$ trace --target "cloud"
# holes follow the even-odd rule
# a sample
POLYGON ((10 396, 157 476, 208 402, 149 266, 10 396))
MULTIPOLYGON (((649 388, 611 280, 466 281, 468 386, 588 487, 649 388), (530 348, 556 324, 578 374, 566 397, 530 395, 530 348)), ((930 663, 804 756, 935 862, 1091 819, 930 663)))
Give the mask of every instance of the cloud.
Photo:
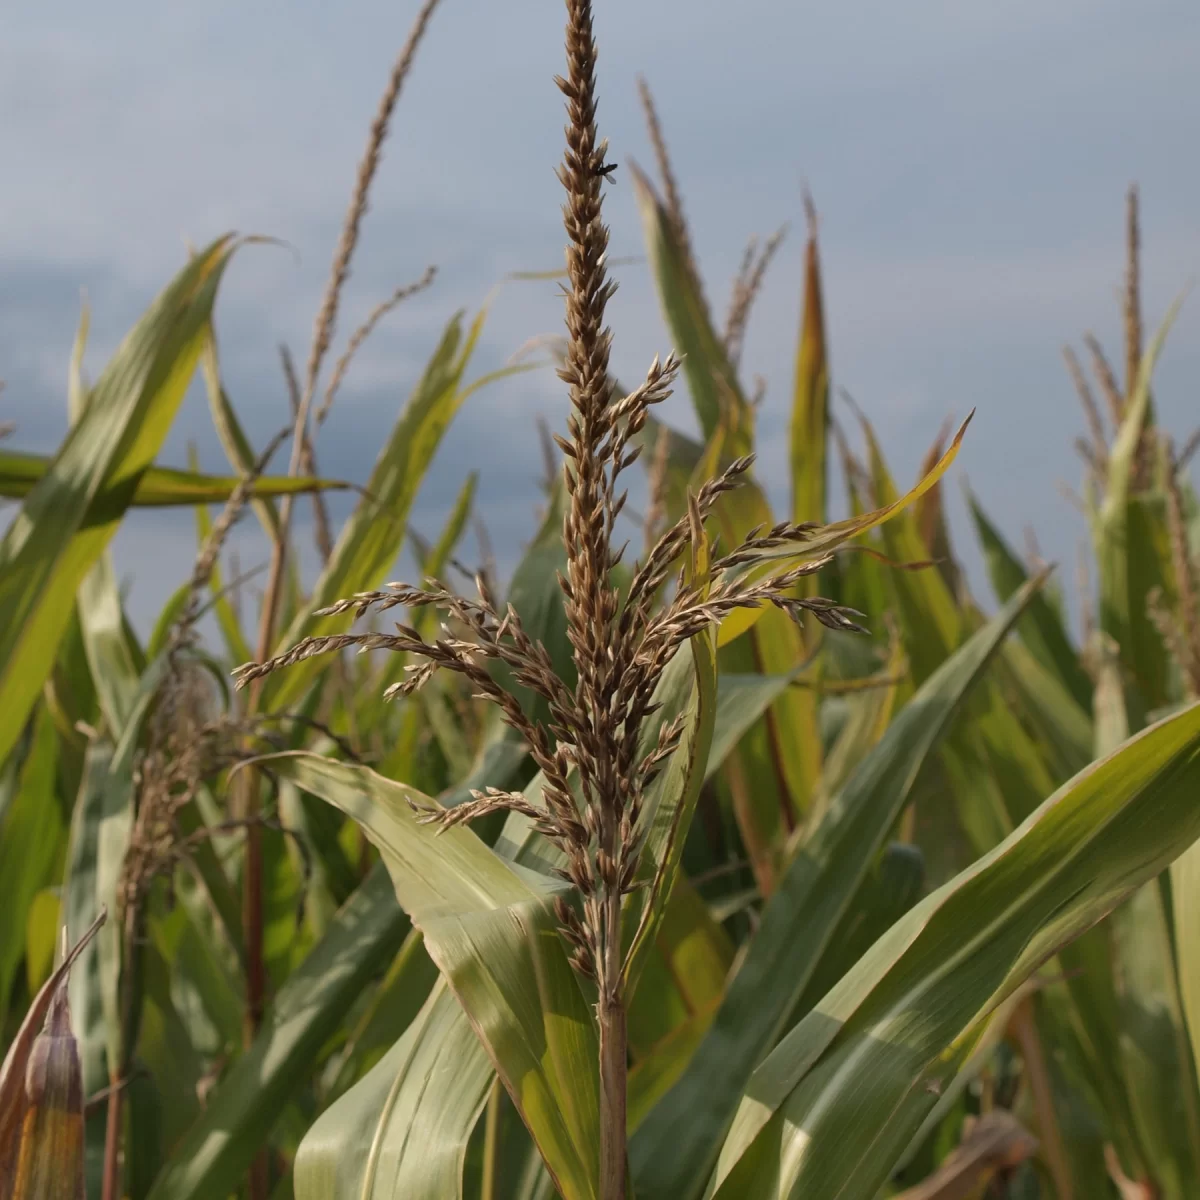
MULTIPOLYGON (((908 479, 946 413, 980 409, 962 458, 985 503, 1015 540, 1022 522, 1035 520, 1047 550, 1069 560, 1079 526, 1056 495, 1055 478, 1077 476, 1069 445, 1079 425, 1058 346, 1088 327, 1116 344, 1115 290, 1122 268, 1121 196, 1131 177, 1142 183, 1148 318, 1153 318, 1200 264, 1200 162, 1190 150, 1200 110, 1200 11, 1168 0, 966 5, 939 0, 816 7, 755 0, 729 6, 615 0, 599 12, 602 123, 616 158, 651 162, 633 81, 643 71, 655 89, 712 301, 721 312, 746 234, 792 220, 793 232, 755 309, 744 362, 769 380, 761 469, 781 503, 787 489, 786 429, 799 304, 802 178, 813 186, 820 211, 834 377, 863 403, 885 437, 897 476, 908 479)), ((63 0, 13 12, 0 53, 0 155, 9 164, 0 234, 0 416, 18 421, 20 446, 47 450, 65 428, 64 379, 84 285, 94 308, 88 364, 92 375, 183 260, 185 236, 198 243, 230 228, 286 238, 299 254, 260 246, 239 254, 223 287, 217 320, 226 382, 248 429, 261 443, 287 415, 276 346, 283 340, 303 359, 369 117, 415 7, 370 0, 289 4, 285 21, 271 7, 217 0, 197 8, 128 0, 106 8, 63 0)), ((338 327, 343 339, 375 302, 434 262, 441 268, 436 288, 388 318, 357 363, 320 442, 322 470, 361 481, 453 311, 475 312, 506 273, 562 263, 558 162, 564 109, 550 79, 561 67, 561 14, 531 0, 509 4, 447 4, 438 11, 397 113, 338 327)), ((417 504, 417 526, 434 530, 469 468, 481 469, 480 502, 498 547, 510 560, 531 529, 541 463, 533 426, 538 413, 562 424, 566 396, 550 371, 504 381, 474 396, 446 438, 417 504)), ((616 373, 630 386, 670 344, 646 265, 624 267, 612 309, 616 373)), ((508 283, 494 296, 473 371, 493 370, 530 336, 563 328, 555 284, 508 283)), ((189 515, 135 519, 117 541, 121 569, 136 572, 135 605, 187 571, 189 515)), ((1198 362, 1195 314, 1187 309, 1162 365, 1158 402, 1168 424, 1186 422, 1198 362)), ((224 461, 198 388, 189 396, 164 456, 179 463, 191 438, 211 468, 224 461)), ((626 171, 605 194, 614 256, 641 253, 643 238, 626 171)), ((685 393, 669 402, 667 419, 695 429, 685 393)), ((960 550, 973 555, 958 504, 951 506, 960 550)))

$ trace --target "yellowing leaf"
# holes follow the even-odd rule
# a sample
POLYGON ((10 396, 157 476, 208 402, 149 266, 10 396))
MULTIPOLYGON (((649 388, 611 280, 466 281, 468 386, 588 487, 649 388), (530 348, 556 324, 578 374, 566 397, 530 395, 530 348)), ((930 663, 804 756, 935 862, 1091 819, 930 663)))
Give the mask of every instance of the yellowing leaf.
POLYGON ((83 1146, 84 1135, 82 1073, 78 1046, 71 1029, 66 986, 59 986, 53 997, 45 1027, 34 1041, 25 1074, 25 1105, 12 1200, 86 1200, 83 1146))
MULTIPOLYGON (((234 477, 209 475, 197 471, 151 466, 142 475, 129 503, 131 507, 170 507, 226 502, 240 481, 234 477)), ((46 456, 7 451, 0 453, 0 498, 22 499, 44 478, 52 460, 46 456)), ((262 476, 254 481, 251 492, 255 496, 271 496, 344 489, 351 485, 341 481, 299 477, 262 476)))
POLYGON ((103 911, 36 995, 0 1069, 0 1200, 86 1200, 83 1170, 83 1110, 82 1075, 78 1046, 71 1030, 66 984, 72 965, 106 919, 103 911))
MULTIPOLYGON (((764 551, 745 572, 748 578, 761 579, 775 569, 781 569, 811 561, 837 548, 851 539, 879 526, 923 496, 937 484, 957 456, 967 428, 974 414, 973 410, 959 429, 949 447, 929 472, 908 492, 883 507, 815 529, 808 539, 764 551)), ((764 607, 734 611, 719 627, 718 646, 725 646, 752 627, 765 611, 764 607)))

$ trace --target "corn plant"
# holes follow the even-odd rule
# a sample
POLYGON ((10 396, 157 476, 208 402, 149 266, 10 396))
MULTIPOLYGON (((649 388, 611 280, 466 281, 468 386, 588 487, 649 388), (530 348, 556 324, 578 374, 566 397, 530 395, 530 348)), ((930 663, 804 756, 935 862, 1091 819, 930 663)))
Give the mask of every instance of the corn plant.
MULTIPOLYGON (((576 678, 569 686, 511 608, 499 607, 483 578, 469 602, 436 583, 360 594, 329 608, 329 614, 438 606, 455 622, 434 642, 414 629, 312 638, 240 672, 241 687, 347 645, 417 657, 391 694, 410 696, 443 669, 465 676, 529 745, 540 776, 524 792, 485 787, 453 807, 359 769, 301 757, 273 762, 270 767, 358 819, 384 854, 397 894, 527 1128, 553 1186, 565 1196, 822 1194, 872 1196, 966 1063, 994 1009, 1059 948, 1084 931, 1182 847, 1174 845, 1146 869, 1106 859, 1129 830, 1127 813, 1158 790, 1181 797, 1192 777, 1196 732, 1182 716, 1152 731, 1172 746, 1160 765, 1140 742, 1146 776, 1132 769, 1133 745, 1051 796, 989 854, 890 927, 826 994, 804 1006, 804 977, 765 1014, 761 982, 779 963, 780 934, 768 908, 722 1004, 739 1010, 727 1029, 719 1013, 710 1036, 732 1038, 743 1056, 697 1052, 689 1063, 704 1079, 689 1091, 686 1074, 646 1112, 628 1148, 627 1005, 640 976, 639 956, 671 893, 683 835, 712 738, 713 629, 749 629, 733 613, 772 604, 794 618, 807 611, 834 629, 854 627, 844 607, 791 591, 831 559, 830 549, 886 520, 917 495, 832 527, 785 523, 752 532, 723 555, 713 552, 704 522, 750 465, 743 454, 687 495, 687 510, 636 563, 626 595, 612 580, 614 525, 625 500, 616 478, 638 454, 630 445, 675 374, 673 359, 653 366, 644 385, 622 397, 609 384, 601 189, 607 148, 595 128, 595 46, 589 4, 568 2, 568 150, 560 177, 567 191, 568 343, 561 375, 570 392, 563 531, 566 570, 559 575, 576 678), (487 666, 501 664, 548 706, 549 723, 531 718, 487 666), (1010 895, 971 937, 953 921, 967 897, 999 896, 1010 895), (495 812, 508 812, 503 852, 490 849, 465 826, 495 812), (685 545, 690 550, 673 592, 653 614, 649 602, 685 545), (663 701, 675 660, 694 677, 676 706, 663 701), (757 1013, 741 999, 741 981, 756 988, 757 1013)), ((396 1113, 421 1121, 419 1097, 402 1098, 437 1069, 453 1026, 447 1000, 433 993, 412 1042, 319 1125, 296 1173, 301 1195, 434 1193, 462 1176, 467 1140, 490 1089, 480 1060, 472 1106, 455 1096, 460 1138, 435 1157, 396 1113), (349 1154, 367 1113, 379 1113, 367 1154, 349 1154)), ((795 861, 796 880, 771 900, 811 929, 821 849, 845 835, 864 866, 843 874, 846 901, 907 796, 892 779, 874 830, 845 831, 861 815, 843 794, 835 797, 795 861)), ((952 666, 972 680, 1036 589, 1032 583, 914 695, 911 710, 932 744, 944 723, 929 719, 952 666)), ((728 412, 733 383, 692 367, 702 389, 711 383, 728 412)), ((850 790, 879 781, 871 754, 851 776, 850 790)), ((914 746, 902 716, 879 747, 914 746)), ((926 492, 953 455, 952 449, 917 492, 926 492)), ((1182 844, 1197 831, 1181 812, 1182 844)))
POLYGON ((746 254, 722 329, 713 320, 657 112, 641 85, 663 193, 629 166, 673 346, 631 391, 611 377, 604 183, 616 177, 597 124, 596 29, 586 0, 566 3, 566 339, 558 364, 568 409, 538 526, 505 589, 490 562, 461 566, 477 476, 468 476, 442 531, 428 540, 409 527, 418 488, 448 424, 491 375, 467 378, 486 314, 449 321, 342 529, 330 525, 316 437, 371 330, 433 283, 431 269, 377 304, 328 370, 344 290, 389 126, 437 0, 425 0, 376 111, 303 370, 282 354, 290 421, 264 449, 251 446, 223 380, 211 316, 223 267, 241 243, 225 237, 193 256, 90 387, 83 379, 86 313, 69 376, 70 435, 52 458, 0 452, 0 493, 21 503, 0 547, 0 875, 11 915, 0 927, 0 1199, 262 1200, 804 1197, 1189 1196, 1196 1186, 1194 887, 1200 740, 1195 502, 1178 455, 1153 427, 1150 381, 1162 336, 1143 347, 1137 282, 1126 287, 1126 385, 1091 346, 1113 436, 1091 401, 1085 458, 1100 584, 1099 617, 1077 650, 1043 563, 1022 563, 971 498, 1001 608, 989 618, 970 595, 946 533, 942 481, 967 432, 938 437, 915 487, 903 494, 865 417, 861 460, 833 412, 815 216, 811 207, 791 419, 791 510, 779 520, 753 467, 757 395, 741 382, 744 330, 780 234, 746 254), (125 511, 139 505, 194 505, 198 559, 144 641, 128 622, 106 545, 125 511), (154 462, 197 368, 231 469, 227 477, 154 462), (244 576, 225 539, 247 509, 269 547, 265 592, 250 622, 244 576), (655 407, 681 382, 692 397, 703 439, 693 442, 654 418, 655 407), (294 504, 309 495, 320 569, 309 587, 298 572, 294 504), (650 485, 640 518, 625 505, 624 478, 640 456, 650 485), (384 583, 406 540, 423 573, 421 586, 384 583), (832 520, 828 463, 841 453, 849 516, 832 520), (640 525, 645 549, 627 564, 620 543, 640 525), (272 452, 288 441, 287 473, 268 473, 272 452))

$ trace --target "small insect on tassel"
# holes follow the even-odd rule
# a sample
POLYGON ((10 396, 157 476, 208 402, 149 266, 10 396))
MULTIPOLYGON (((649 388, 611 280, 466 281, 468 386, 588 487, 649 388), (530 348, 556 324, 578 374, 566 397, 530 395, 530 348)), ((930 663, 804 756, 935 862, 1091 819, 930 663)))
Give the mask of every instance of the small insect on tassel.
POLYGON ((36 997, 0 1070, 0 1200, 86 1200, 84 1165, 84 1108, 81 1063, 78 1046, 71 1029, 67 985, 70 966, 102 923, 103 914, 70 953, 36 997))

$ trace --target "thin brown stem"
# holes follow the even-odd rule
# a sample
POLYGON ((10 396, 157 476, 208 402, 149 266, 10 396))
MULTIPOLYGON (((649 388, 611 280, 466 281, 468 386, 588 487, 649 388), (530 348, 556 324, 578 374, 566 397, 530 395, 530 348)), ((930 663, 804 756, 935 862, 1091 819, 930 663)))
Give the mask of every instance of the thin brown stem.
POLYGON ((607 899, 608 911, 606 923, 608 938, 604 973, 612 983, 603 984, 598 1008, 599 1028, 601 1146, 600 1196, 605 1200, 626 1200, 626 1158, 627 1020, 621 985, 620 940, 620 891, 612 888, 607 899))
POLYGON ((1196 452, 1200 447, 1200 429, 1196 429, 1187 438, 1179 454, 1174 468, 1177 476, 1183 472, 1196 452))
MULTIPOLYGON (((366 150, 360 163, 354 190, 336 249, 330 276, 318 314, 294 427, 289 474, 294 476, 299 473, 309 432, 309 417, 320 372, 333 337, 340 300, 360 233, 371 187, 380 162, 392 115, 421 40, 439 0, 426 0, 417 17, 407 41, 395 63, 371 126, 366 150)), ((280 599, 288 544, 288 534, 294 497, 290 493, 282 498, 280 506, 280 533, 275 543, 265 595, 258 642, 260 657, 269 656, 280 599)), ((260 690, 251 691, 250 703, 252 712, 260 690)))
POLYGON ((122 1158, 124 1094, 132 1065, 134 1044, 137 1038, 135 997, 140 984, 140 962, 142 937, 140 900, 140 896, 126 900, 122 928, 122 961, 124 969, 121 984, 119 1029, 117 1033, 118 1059, 110 1068, 101 1194, 102 1200, 121 1200, 122 1194, 122 1158))
POLYGON ((124 1087, 120 1078, 111 1075, 107 1099, 107 1112, 104 1156, 102 1174, 102 1200, 120 1200, 120 1152, 124 1087))
POLYGON ((752 258, 748 268, 743 265, 734 286, 724 336, 724 341, 729 359, 736 366, 740 359, 750 312, 764 282, 767 269, 786 235, 788 227, 784 225, 777 230, 767 242, 760 253, 752 258))
MULTIPOLYGON (((341 294, 345 284, 392 115, 419 44, 439 0, 426 0, 390 75, 374 119, 314 329, 303 388, 297 408, 288 475, 295 476, 300 472, 309 433, 309 418, 321 368, 332 341, 341 294)), ((247 822, 243 882, 243 934, 246 952, 246 998, 243 1033, 246 1046, 253 1043, 265 1010, 266 975, 263 951, 263 873, 261 825, 257 824, 259 787, 256 772, 251 768, 242 774, 237 797, 237 816, 247 822)), ((293 495, 281 499, 279 527, 273 547, 257 639, 257 656, 260 661, 270 656, 274 641, 287 559, 293 495)), ((265 1151, 256 1158, 250 1173, 250 1200, 268 1200, 269 1164, 265 1151)), ((254 680, 245 710, 250 717, 258 711, 262 697, 263 679, 254 680)))
POLYGON ((1027 999, 1019 1005, 1010 1022, 1010 1029, 1020 1049, 1029 1082, 1037 1118, 1043 1156, 1055 1184, 1056 1194, 1060 1200, 1074 1200, 1072 1173, 1056 1111, 1052 1086, 1044 1050, 1033 1015, 1032 999, 1027 999))
POLYGON ((1083 408, 1091 439, 1091 451, 1096 470, 1101 479, 1107 470, 1108 452, 1107 442, 1100 412, 1091 389, 1077 357, 1069 346, 1063 348, 1064 359, 1083 408))
POLYGON ((409 37, 394 64, 371 126, 366 149, 360 162, 354 190, 334 257, 331 273, 318 316, 306 371, 304 401, 305 419, 313 397, 323 361, 332 340, 341 294, 345 284, 367 206, 370 190, 381 159, 383 145, 388 135, 391 118, 420 43, 439 0, 425 0, 410 31, 409 37))
MULTIPOLYGON (((356 722, 351 681, 344 658, 339 655, 333 665, 335 692, 322 698, 323 715, 327 718, 338 695, 342 699, 351 742, 357 753, 361 745, 356 722)), ((315 541, 322 563, 328 565, 332 557, 334 545, 328 511, 323 493, 315 488, 312 494, 315 541)), ((301 402, 301 391, 292 356, 286 346, 280 345, 280 355, 293 412, 294 419, 298 419, 301 402)), ((316 478, 317 470, 313 434, 306 431, 300 462, 300 473, 310 478, 316 478)), ((360 857, 365 855, 365 837, 360 829, 360 857)), ((322 416, 317 413, 318 424, 322 416)))
POLYGON ((1114 1146, 1107 1143, 1104 1148, 1104 1160, 1107 1171, 1122 1200, 1160 1200, 1161 1194, 1157 1186, 1153 1181, 1146 1179, 1133 1180, 1126 1175, 1114 1146))
POLYGON ((1131 399, 1140 369, 1142 356, 1142 322, 1140 284, 1140 240, 1138 191, 1136 185, 1132 185, 1127 194, 1126 224, 1127 256, 1125 287, 1123 306, 1126 363, 1125 390, 1125 400, 1127 405, 1131 399))
POLYGON ((346 376, 355 356, 383 318, 405 301, 425 290, 431 285, 436 275, 436 268, 430 265, 419 279, 396 289, 391 296, 377 305, 351 336, 344 351, 336 363, 321 404, 315 414, 315 421, 318 426, 322 425, 327 417, 333 402, 346 376))
MULTIPOLYGON (((317 488, 312 495, 315 540, 323 563, 329 563, 333 546, 329 517, 323 494, 317 488)), ((299 419, 302 401, 302 393, 293 358, 286 345, 281 345, 279 350, 294 421, 299 419)), ((315 453, 312 434, 306 430, 301 453, 300 473, 312 479, 317 473, 315 453)))
POLYGON ((1084 337, 1084 342, 1088 349, 1091 359, 1094 374, 1104 396, 1109 412, 1110 420, 1114 430, 1119 430, 1124 416, 1124 399, 1114 371, 1105 354, 1097 338, 1089 332, 1084 337))

